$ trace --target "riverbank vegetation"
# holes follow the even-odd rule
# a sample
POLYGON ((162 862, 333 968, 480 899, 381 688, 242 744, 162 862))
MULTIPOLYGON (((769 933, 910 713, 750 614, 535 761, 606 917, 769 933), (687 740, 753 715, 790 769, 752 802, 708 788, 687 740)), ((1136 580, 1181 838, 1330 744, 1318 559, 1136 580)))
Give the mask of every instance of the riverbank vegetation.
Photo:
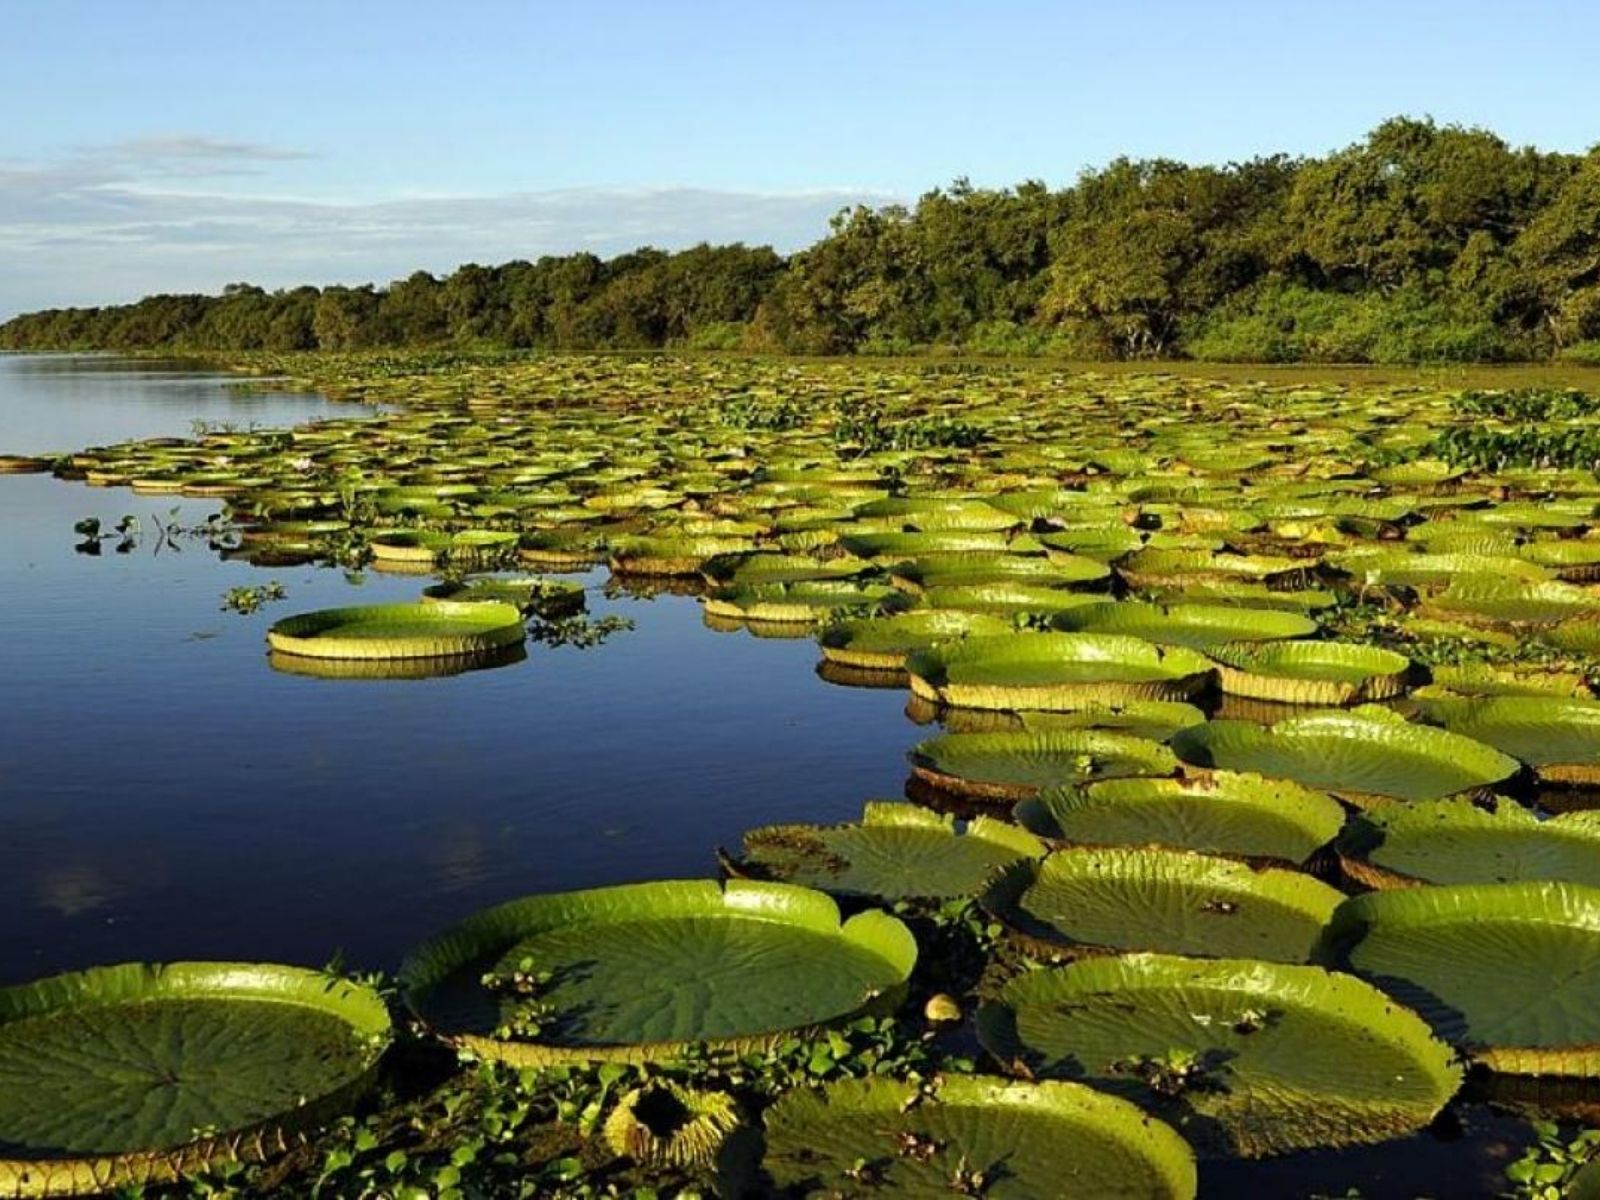
POLYGON ((1320 158, 1269 157, 1220 166, 1121 158, 1057 190, 1035 180, 1007 189, 977 188, 961 180, 923 195, 914 205, 842 211, 822 240, 786 258, 765 247, 700 245, 674 254, 646 247, 605 261, 587 252, 490 266, 466 264, 442 279, 421 271, 383 287, 307 286, 275 291, 238 283, 217 296, 159 294, 132 304, 31 312, 0 325, 0 348, 213 351, 450 347, 579 350, 678 347, 811 355, 955 353, 980 356, 1342 363, 1558 361, 1600 364, 1600 149, 1581 155, 1512 147, 1491 132, 1401 118, 1384 123, 1355 145, 1320 158))

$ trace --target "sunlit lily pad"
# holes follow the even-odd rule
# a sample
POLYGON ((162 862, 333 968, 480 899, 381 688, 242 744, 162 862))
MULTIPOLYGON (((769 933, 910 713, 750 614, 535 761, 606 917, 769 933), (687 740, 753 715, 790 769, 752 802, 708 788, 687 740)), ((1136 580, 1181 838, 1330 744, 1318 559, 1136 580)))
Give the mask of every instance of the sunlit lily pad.
POLYGON ((1071 709, 1091 700, 1153 699, 1189 701, 1212 683, 1213 667, 1202 655, 1182 647, 1160 647, 1136 638, 1113 634, 1051 633, 968 639, 914 654, 906 661, 912 689, 920 697, 955 707, 994 709, 1071 709))
POLYGON ((1219 664, 1219 680, 1224 691, 1232 695, 1292 704, 1339 706, 1391 699, 1404 693, 1414 667, 1405 656, 1376 646, 1335 641, 1295 640, 1270 642, 1236 642, 1210 649, 1209 656, 1219 664))
POLYGON ((1592 785, 1600 783, 1600 701, 1548 696, 1496 696, 1477 698, 1434 696, 1421 701, 1425 715, 1452 731, 1492 746, 1532 766, 1541 778, 1549 782, 1592 785))
POLYGON ((1534 880, 1559 880, 1600 887, 1600 812, 1575 812, 1543 820, 1514 802, 1502 800, 1490 808, 1459 799, 1391 806, 1356 818, 1339 841, 1340 856, 1347 872, 1362 883, 1378 888, 1433 884, 1495 883, 1534 880))
POLYGON ((1232 642, 1261 641, 1304 637, 1316 633, 1316 623, 1301 614, 1269 609, 1255 609, 1241 605, 1161 605, 1132 602, 1106 603, 1092 607, 1081 607, 1057 615, 1051 624, 1061 630, 1128 634, 1153 642, 1202 650, 1232 642))
POLYGON ((995 870, 1023 857, 1044 855, 1045 847, 1034 836, 1002 820, 980 816, 958 829, 954 818, 911 804, 878 801, 866 804, 860 822, 840 825, 779 825, 762 827, 745 832, 743 864, 769 877, 841 895, 861 896, 892 901, 914 898, 948 899, 976 894, 995 870))
POLYGON ((984 894, 984 902, 1033 952, 1056 957, 1134 950, 1212 957, 1249 957, 1280 962, 1305 962, 1314 954, 1325 925, 1344 895, 1309 875, 1281 868, 1256 868, 1236 860, 1172 849, 1146 848, 1075 848, 1056 851, 1041 861, 1023 861, 1005 870, 984 894))
POLYGON ((893 1006, 916 960, 916 944, 903 924, 879 911, 862 912, 841 923, 835 901, 817 891, 780 883, 735 880, 646 883, 530 897, 478 912, 410 953, 400 971, 405 1000, 439 1035, 475 1055, 527 1066, 561 1061, 642 1060, 672 1056, 697 1043, 733 1048, 766 1047, 802 1031, 893 1006), (482 982, 487 972, 491 980, 529 973, 547 976, 529 998, 482 982), (531 1028, 523 1014, 530 1001, 541 1011, 531 1028))
POLYGON ((77 1195, 170 1182, 226 1160, 265 1158, 294 1144, 294 1131, 338 1115, 366 1085, 390 1038, 390 1019, 381 999, 366 987, 314 971, 268 964, 178 963, 162 965, 128 964, 62 975, 0 990, 0 1192, 20 1196, 77 1195))
POLYGON ((1249 772, 1286 779, 1329 792, 1361 807, 1390 800, 1425 800, 1481 790, 1509 778, 1519 769, 1516 761, 1485 744, 1441 730, 1412 724, 1390 714, 1355 710, 1294 717, 1266 728, 1248 721, 1216 720, 1178 732, 1171 743, 1183 760, 1202 767, 1249 772))
POLYGON ((786 1093, 767 1114, 764 1168, 786 1195, 865 1198, 891 1195, 900 1200, 942 1200, 953 1195, 980 1195, 993 1200, 1191 1200, 1197 1189, 1193 1151, 1176 1133, 1127 1102, 1078 1085, 1060 1082, 1020 1083, 979 1076, 942 1076, 926 1093, 913 1083, 878 1077, 843 1080, 818 1091, 801 1088, 786 1093))
POLYGON ((1462 1075, 1448 1047, 1434 1038, 1423 1021, 1360 980, 1314 967, 1235 959, 1208 961, 1160 955, 1137 954, 1093 959, 1017 976, 979 1016, 980 1033, 990 1053, 1039 1077, 1079 1080, 1138 1103, 1175 1126, 1205 1154, 1255 1157, 1325 1146, 1344 1146, 1396 1138, 1427 1125, 1458 1089, 1462 1075))
POLYGON ((1344 809, 1328 795, 1288 781, 1220 771, 1204 777, 1175 779, 1139 778, 1111 779, 1079 786, 1052 788, 1018 804, 1015 818, 1028 830, 1050 841, 1089 845, 1157 845, 1234 857, 1301 863, 1336 836, 1344 821, 1344 809))
POLYGON ((818 637, 823 656, 827 661, 865 670, 903 672, 907 655, 945 641, 970 635, 995 635, 1010 631, 1010 623, 1001 617, 950 610, 920 609, 886 616, 859 618, 836 621, 822 630, 818 637))
POLYGON ((1368 979, 1427 1019, 1439 1035, 1491 1069, 1514 1074, 1600 1076, 1600 889, 1560 881, 1423 887, 1369 893, 1347 901, 1335 916, 1327 941, 1332 959, 1368 979))
POLYGON ((940 790, 992 802, 1014 802, 1051 785, 1127 775, 1170 775, 1178 766, 1177 758, 1164 744, 1127 734, 1100 730, 1027 730, 948 733, 919 743, 910 753, 913 775, 940 790))
POLYGON ((521 614, 515 606, 499 602, 469 603, 438 601, 429 603, 379 605, 322 610, 281 619, 268 630, 268 641, 273 650, 286 655, 326 659, 433 659, 476 655, 521 642, 525 635, 521 614))

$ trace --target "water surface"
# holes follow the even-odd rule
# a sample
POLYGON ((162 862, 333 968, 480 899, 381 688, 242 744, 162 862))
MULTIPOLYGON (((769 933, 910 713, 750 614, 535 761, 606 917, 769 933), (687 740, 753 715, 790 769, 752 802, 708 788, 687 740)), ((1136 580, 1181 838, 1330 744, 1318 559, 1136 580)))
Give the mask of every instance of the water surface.
MULTIPOLYGON (((264 653, 266 625, 293 610, 414 598, 427 580, 367 572, 358 587, 336 569, 264 568, 220 560, 201 540, 90 557, 74 552, 73 522, 94 515, 108 528, 129 512, 148 526, 175 501, 35 476, 0 477, 0 843, 0 983, 115 960, 222 957, 322 964, 338 952, 359 966, 393 968, 407 946, 482 905, 536 891, 715 873, 714 847, 736 846, 742 829, 774 820, 846 820, 866 797, 900 792, 904 752, 920 735, 903 714, 903 693, 840 688, 816 678, 814 644, 708 631, 693 598, 605 599, 602 571, 588 577, 590 613, 630 616, 638 626, 596 649, 530 647, 528 660, 498 669, 417 681, 318 680, 273 672, 264 653), (247 618, 218 608, 228 587, 279 580, 290 597, 247 618)), ((225 377, 116 360, 0 357, 0 452, 60 450, 137 435, 187 435, 191 421, 278 426, 353 410, 309 395, 240 393, 225 377)), ((183 501, 179 520, 193 525, 219 508, 215 502, 183 501)))
MULTIPOLYGON (((407 946, 479 907, 530 892, 715 873, 714 846, 737 846, 741 830, 770 821, 851 819, 865 798, 902 792, 905 750, 924 734, 904 716, 905 693, 837 687, 816 677, 814 644, 710 632, 690 597, 606 598, 603 571, 587 576, 590 613, 629 616, 638 627, 593 650, 531 646, 527 660, 498 669, 419 681, 322 680, 277 673, 268 666, 263 633, 273 619, 301 609, 413 598, 427 580, 306 567, 263 569, 221 559, 197 539, 80 555, 72 526, 83 517, 165 519, 174 501, 35 476, 0 477, 0 985, 95 963, 186 958, 263 959, 319 966, 338 953, 358 967, 392 969, 407 946), (227 588, 279 580, 290 598, 246 617, 219 609, 227 588)), ((100 358, 0 356, 0 453, 62 452, 137 436, 188 435, 192 423, 281 426, 353 411, 314 396, 240 389, 232 379, 183 366, 100 358)), ((1351 1186, 1367 1197, 1480 1196, 1497 1193, 1521 1128, 1468 1106, 1465 1130, 1448 1128, 1384 1146, 1258 1163, 1208 1163, 1202 1189, 1209 1197, 1342 1195, 1351 1186)), ((182 501, 176 520, 192 526, 219 509, 215 502, 182 501)))

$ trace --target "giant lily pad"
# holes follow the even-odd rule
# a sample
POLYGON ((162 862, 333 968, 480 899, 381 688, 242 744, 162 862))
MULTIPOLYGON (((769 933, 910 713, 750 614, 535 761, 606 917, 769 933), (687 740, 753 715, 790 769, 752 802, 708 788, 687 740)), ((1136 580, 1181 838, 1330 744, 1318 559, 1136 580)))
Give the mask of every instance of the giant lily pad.
POLYGON ((1007 632, 1011 627, 1003 618, 959 611, 922 609, 885 616, 840 620, 824 628, 817 638, 826 661, 864 670, 903 672, 907 654, 927 648, 940 642, 973 634, 990 636, 1007 632))
POLYGON ((1108 579, 1109 571, 1100 563, 1054 563, 1041 556, 991 550, 921 553, 913 560, 897 563, 891 570, 892 577, 910 590, 920 591, 937 587, 964 587, 997 583, 1032 584, 1047 587, 1057 587, 1077 583, 1098 583, 1108 579))
POLYGON ((1208 653, 1218 663, 1221 688, 1231 695, 1294 704, 1338 706, 1390 699, 1403 694, 1413 666, 1408 658, 1389 650, 1364 644, 1327 641, 1296 640, 1265 643, 1246 642, 1217 647, 1208 653))
POLYGON ((1023 827, 1048 840, 1085 845, 1158 845, 1232 857, 1301 863, 1336 836, 1344 820, 1344 810, 1328 795, 1285 780, 1269 780, 1257 775, 1218 771, 1207 776, 1176 779, 1137 778, 1111 779, 1079 786, 1051 788, 1017 806, 1015 817, 1023 827))
POLYGON ((922 602, 931 608, 982 614, 1019 616, 1024 615, 1047 616, 1066 613, 1087 607, 1102 607, 1103 599, 1040 584, 1013 582, 994 582, 982 584, 931 587, 922 593, 922 602))
POLYGON ((1088 701, 1073 709, 1054 712, 1029 712, 1018 715, 1023 727, 1031 729, 1099 729, 1119 731, 1134 736, 1166 742, 1177 730, 1205 722, 1206 716, 1202 710, 1187 702, 1133 699, 1118 702, 1088 701))
POLYGON ((1177 757, 1163 744, 1127 734, 1101 730, 1026 730, 950 733, 926 740, 913 749, 910 756, 914 775, 935 788, 982 800, 1012 802, 1032 795, 1044 786, 1125 775, 1170 775, 1177 767, 1177 757))
POLYGON ((1428 599, 1418 610, 1422 615, 1433 618, 1494 627, 1511 627, 1552 625, 1566 620, 1600 613, 1600 596, 1576 585, 1552 580, 1522 580, 1501 575, 1489 575, 1456 579, 1442 592, 1428 599))
POLYGON ((1090 607, 1080 607, 1057 615, 1051 623, 1061 630, 1127 634, 1158 643, 1186 646, 1201 650, 1231 642, 1263 641, 1305 637, 1316 632, 1316 623, 1301 614, 1279 610, 1250 608, 1240 605, 1163 605, 1132 602, 1107 602, 1090 607))
POLYGON ((437 583, 424 589, 422 595, 423 602, 452 601, 462 603, 478 603, 490 601, 512 604, 525 612, 533 612, 547 619, 571 615, 583 610, 586 603, 584 587, 579 583, 529 576, 516 577, 483 577, 437 583))
MULTIPOLYGON (((708 561, 718 556, 741 553, 753 549, 753 541, 743 537, 709 535, 697 536, 666 536, 623 537, 612 544, 611 567, 617 574, 656 576, 697 576, 708 561)), ((528 539, 524 538, 521 547, 524 558, 530 557, 528 539)))
POLYGON ((1363 808, 1390 800, 1423 800, 1482 790, 1517 773, 1517 762, 1489 746, 1445 731, 1411 724, 1391 714, 1358 710, 1293 717, 1266 728, 1248 721, 1216 720, 1180 731, 1171 739, 1174 750, 1187 762, 1203 767, 1250 772, 1286 779, 1329 792, 1363 808))
POLYGON ((1142 950, 1210 957, 1251 957, 1280 962, 1307 962, 1342 894, 1308 875, 1280 868, 1255 868, 1235 860, 1172 849, 1146 848, 1076 848, 1057 851, 1040 861, 1024 861, 1004 870, 984 894, 985 905, 1022 937, 1024 946, 1043 955, 1072 957, 1109 951, 1142 950))
POLYGON ((1553 783, 1600 784, 1600 702, 1582 699, 1540 696, 1499 696, 1476 698, 1433 696, 1422 701, 1424 713, 1453 732, 1484 742, 1534 767, 1540 778, 1553 783))
POLYGON ((869 584, 846 580, 812 580, 791 582, 772 582, 719 587, 705 597, 704 606, 706 614, 726 619, 778 624, 813 624, 833 612, 852 609, 870 609, 877 606, 903 606, 909 602, 904 594, 885 584, 869 584))
POLYGON ((1593 1077, 1600 1074, 1600 889, 1559 881, 1412 888, 1368 893, 1342 904, 1329 929, 1328 948, 1332 959, 1367 978, 1427 1019, 1441 1036, 1493 1070, 1519 1074, 1593 1077))
POLYGON ((378 605, 321 610, 282 619, 269 628, 268 641, 273 650, 286 655, 324 659, 431 659, 478 655, 520 642, 526 636, 520 611, 510 604, 436 601, 426 603, 378 605))
POLYGON ((697 1043, 734 1048, 766 1047, 803 1031, 892 1005, 914 965, 917 947, 905 925, 879 911, 862 912, 841 924, 835 901, 817 891, 780 883, 735 880, 659 882, 528 897, 477 913, 412 952, 399 974, 407 1003, 446 1039, 481 1056, 524 1065, 581 1060, 643 1060, 674 1055, 697 1043), (529 998, 483 984, 482 978, 548 972, 531 998, 542 1012, 532 1029, 522 1017, 529 998))
POLYGON ((979 1195, 994 1200, 1189 1200, 1197 1190, 1193 1152, 1179 1135, 1125 1101, 1078 1085, 1064 1082, 1020 1083, 979 1076, 944 1076, 925 1092, 913 1083, 878 1077, 844 1080, 817 1091, 798 1089, 784 1095, 767 1114, 764 1168, 785 1195, 857 1198, 892 1195, 899 1200, 944 1200, 953 1195, 979 1195))
POLYGON ((0 990, 0 1193, 19 1196, 75 1195, 172 1181, 224 1160, 263 1158, 290 1145, 294 1131, 336 1114, 365 1086, 390 1037, 390 1020, 381 998, 364 986, 304 969, 264 964, 178 963, 162 965, 128 964, 62 975, 0 990))
POLYGON ((1160 647, 1137 638, 1113 634, 1055 633, 973 638, 910 655, 906 664, 913 692, 925 699, 959 708, 1060 710, 1079 707, 1086 701, 1131 699, 1188 700, 1203 692, 1211 682, 1214 671, 1206 658, 1183 647, 1160 647))
POLYGON ((1235 959, 1208 961, 1160 955, 1139 954, 1091 959, 1017 976, 979 1016, 980 1035, 991 1053, 1038 1076, 1072 1078, 1131 1099, 1172 1123, 1204 1153, 1256 1157, 1310 1148, 1382 1141, 1424 1127, 1456 1092, 1462 1075, 1449 1049, 1433 1037, 1425 1023, 1365 982, 1315 967, 1235 959))
POLYGON ((1042 856, 1046 847, 1029 833, 1001 820, 979 816, 958 830, 954 819, 910 803, 868 802, 859 823, 828 826, 808 825, 774 825, 745 832, 743 864, 768 876, 836 894, 877 898, 892 901, 913 898, 948 899, 976 894, 995 870, 1023 857, 1042 856))
POLYGON ((1452 884, 1560 880, 1600 887, 1600 812, 1576 812, 1543 821, 1516 803, 1502 800, 1491 809, 1458 799, 1391 806, 1359 817, 1340 839, 1340 856, 1348 873, 1368 886, 1383 888, 1423 884, 1452 884))

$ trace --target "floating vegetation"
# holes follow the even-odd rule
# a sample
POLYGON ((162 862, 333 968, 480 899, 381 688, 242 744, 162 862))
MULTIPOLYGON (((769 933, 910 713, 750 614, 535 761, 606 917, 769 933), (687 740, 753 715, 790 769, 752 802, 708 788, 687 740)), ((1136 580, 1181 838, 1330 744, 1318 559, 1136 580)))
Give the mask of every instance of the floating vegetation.
MULTIPOLYGON (((795 1195, 1192 1196, 1192 1154, 1256 1157, 1411 1136, 1451 1102, 1461 1078, 1447 1043, 1492 1071, 1585 1080, 1598 1074, 1600 823, 1577 808, 1600 801, 1600 481, 1592 473, 1600 408, 1583 393, 1486 393, 1327 379, 1244 382, 1005 365, 440 355, 256 357, 253 365, 388 408, 286 431, 209 429, 50 459, 0 458, 0 472, 47 469, 91 485, 205 500, 203 513, 84 518, 75 529, 82 555, 207 548, 261 568, 290 563, 417 575, 416 602, 332 609, 279 620, 267 636, 274 670, 381 682, 478 671, 562 647, 596 647, 632 624, 601 601, 699 603, 709 627, 816 640, 824 680, 896 690, 927 736, 910 752, 912 803, 876 801, 843 822, 819 757, 815 801, 746 834, 725 880, 643 883, 515 900, 479 913, 414 950, 400 973, 401 998, 423 1029, 472 1064, 440 1088, 314 1135, 366 1078, 382 1037, 353 1049, 288 1006, 274 1014, 331 1076, 303 1074, 292 1052, 280 1078, 214 1088, 218 1112, 115 1109, 119 1088, 84 1084, 85 1104, 32 1105, 58 1079, 11 1027, 69 1028, 59 1013, 0 1013, 0 1193, 131 1186, 221 1169, 214 1193, 417 1195, 715 1194, 732 1159, 795 1195), (303 1135, 317 1139, 272 1176, 226 1161, 292 1150, 303 1135), (975 1075, 972 1013, 978 1035, 1008 1080, 975 1075), (262 1083, 260 1115, 227 1108, 262 1083)), ((223 606, 243 613, 282 598, 271 581, 233 588, 223 606)), ((59 983, 12 991, 60 1002, 59 983)))
POLYGON ((979 1076, 948 1076, 927 1087, 891 1079, 846 1080, 817 1091, 802 1089, 787 1094, 767 1115, 764 1167, 777 1185, 804 1195, 839 1196, 890 1195, 908 1200, 941 1200, 952 1195, 1024 1200, 1047 1196, 1139 1198, 1143 1200, 1190 1200, 1198 1188, 1192 1150, 1172 1129, 1147 1117, 1126 1101, 1069 1082, 1020 1083, 979 1076))
POLYGON ((1190 700, 1203 693, 1215 677, 1212 664, 1196 652, 1178 647, 1165 647, 1124 635, 1076 633, 1023 634, 968 639, 911 655, 906 662, 912 691, 922 698, 958 708, 1059 710, 1079 707, 1085 702, 1137 699, 1190 700))
POLYGON ((952 733, 923 741, 909 754, 914 776, 931 787, 968 798, 995 803, 1012 802, 1029 797, 1046 786, 1126 775, 1169 775, 1177 769, 1178 759, 1165 745, 1141 737, 1095 729, 1026 729, 1017 731, 952 733))
POLYGON ((1274 962, 1307 962, 1314 953, 1326 924, 1344 896, 1309 875, 1286 869, 1253 867, 1233 860, 1171 848, 1069 848, 1006 868, 983 896, 985 906, 1012 929, 1031 953, 1057 958, 1118 951, 1139 950, 1207 957, 1249 957, 1274 962))
POLYGON ((1187 762, 1200 767, 1249 772, 1286 779, 1332 793, 1361 808, 1396 800, 1413 801, 1476 793, 1510 778, 1519 768, 1517 761, 1482 743, 1438 729, 1412 724, 1388 710, 1363 708, 1348 712, 1323 713, 1291 718, 1265 728, 1247 721, 1217 720, 1179 731, 1172 740, 1174 750, 1187 762))
POLYGON ((1112 779, 1081 785, 1051 788, 1017 806, 1014 816, 1024 828, 1051 842, 1082 845, 1158 845, 1232 857, 1302 864, 1337 835, 1346 820, 1342 807, 1328 795, 1288 781, 1223 771, 1197 777, 1112 779))
POLYGON ((892 902, 909 899, 948 900, 975 895, 996 870, 1025 857, 1043 856, 1044 844, 1022 829, 991 817, 979 816, 958 829, 955 818, 912 804, 879 801, 866 804, 860 823, 826 826, 784 824, 747 830, 740 870, 833 893, 892 902))
POLYGON ((104 967, 0 989, 0 1191, 19 1196, 77 1195, 177 1181, 219 1163, 264 1159, 295 1145, 300 1131, 341 1114, 365 1089, 391 1037, 390 1017, 381 998, 367 986, 318 972, 269 964, 177 963, 104 967))
POLYGON ((1333 920, 1328 942, 1333 960, 1366 978, 1429 1021, 1442 1038, 1462 1048, 1472 1060, 1497 1071, 1514 1074, 1595 1077, 1600 1070, 1600 889, 1558 881, 1411 888, 1374 892, 1345 901, 1333 920))
POLYGON ((979 1029, 986 1047, 998 1060, 1034 1077, 1074 1079, 1128 1098, 1168 1121, 1205 1154, 1256 1157, 1316 1147, 1345 1146, 1402 1136, 1429 1123, 1457 1091, 1462 1075, 1449 1048, 1433 1037, 1425 1023, 1361 980, 1312 967, 1239 959, 1207 960, 1140 954, 1087 960, 1018 976, 980 1014, 979 1029))
POLYGON ((835 902, 821 892, 781 883, 736 880, 647 883, 522 899, 478 913, 414 950, 401 968, 400 980, 407 1005, 453 1044, 480 1057, 526 1066, 571 1061, 668 1059, 700 1044, 745 1050, 774 1046, 799 1032, 896 1007, 917 956, 916 942, 901 922, 877 910, 864 911, 842 922, 835 902))
POLYGON ((1360 883, 1377 889, 1423 885, 1559 880, 1600 887, 1600 812, 1573 812, 1544 820, 1512 801, 1501 799, 1489 807, 1462 800, 1445 800, 1392 806, 1362 815, 1347 827, 1338 845, 1345 872, 1360 883))
POLYGON ((430 603, 383 605, 330 609, 287 618, 274 624, 268 632, 269 646, 280 654, 305 658, 374 660, 433 659, 479 655, 521 642, 526 635, 519 609, 501 602, 471 603, 437 601, 430 603))

